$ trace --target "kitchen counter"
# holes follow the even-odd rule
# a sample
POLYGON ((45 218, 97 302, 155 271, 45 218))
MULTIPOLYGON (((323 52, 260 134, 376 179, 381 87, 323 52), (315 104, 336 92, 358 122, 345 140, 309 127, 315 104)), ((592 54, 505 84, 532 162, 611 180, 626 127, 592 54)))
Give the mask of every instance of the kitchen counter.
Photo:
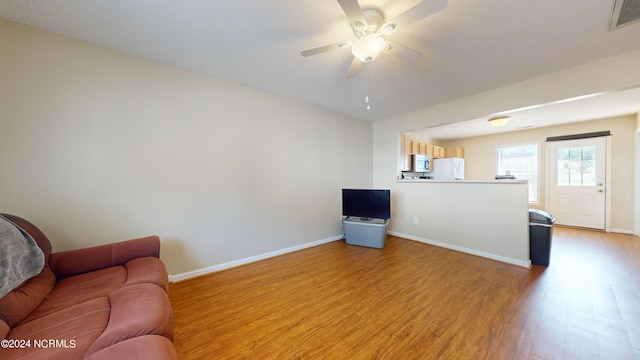
POLYGON ((527 183, 527 180, 496 180, 492 179, 486 180, 446 180, 424 179, 397 179, 397 183, 465 183, 470 184, 468 183, 483 184, 518 184, 527 183))
POLYGON ((530 267, 529 254, 528 182, 524 180, 458 180, 398 179, 392 187, 392 220, 390 224, 389 234, 504 262, 524 267, 530 267))

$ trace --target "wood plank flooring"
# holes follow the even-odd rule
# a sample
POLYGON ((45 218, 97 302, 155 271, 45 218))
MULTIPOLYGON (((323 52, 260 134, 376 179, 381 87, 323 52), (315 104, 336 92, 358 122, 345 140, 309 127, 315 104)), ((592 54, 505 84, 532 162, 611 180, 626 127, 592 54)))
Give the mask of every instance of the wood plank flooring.
POLYGON ((640 239, 634 236, 555 227, 550 267, 534 266, 531 270, 391 236, 383 250, 346 245, 342 240, 169 285, 175 317, 175 346, 180 359, 640 359, 640 239))

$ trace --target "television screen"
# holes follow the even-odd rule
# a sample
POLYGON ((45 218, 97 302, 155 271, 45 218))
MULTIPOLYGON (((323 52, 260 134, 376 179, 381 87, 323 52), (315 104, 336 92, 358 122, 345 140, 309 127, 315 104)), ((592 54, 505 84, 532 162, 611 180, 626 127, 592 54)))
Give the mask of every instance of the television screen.
POLYGON ((364 189, 342 189, 342 215, 345 216, 352 217, 386 219, 390 219, 390 190, 364 189))

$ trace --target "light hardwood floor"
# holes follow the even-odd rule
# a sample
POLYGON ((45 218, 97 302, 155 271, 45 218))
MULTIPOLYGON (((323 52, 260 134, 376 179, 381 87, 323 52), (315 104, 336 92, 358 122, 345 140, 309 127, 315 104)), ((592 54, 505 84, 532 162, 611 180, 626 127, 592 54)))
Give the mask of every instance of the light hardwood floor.
POLYGON ((383 250, 348 245, 339 241, 169 285, 175 318, 175 345, 180 359, 640 359, 640 239, 634 236, 555 227, 549 268, 536 266, 530 270, 391 236, 383 250))

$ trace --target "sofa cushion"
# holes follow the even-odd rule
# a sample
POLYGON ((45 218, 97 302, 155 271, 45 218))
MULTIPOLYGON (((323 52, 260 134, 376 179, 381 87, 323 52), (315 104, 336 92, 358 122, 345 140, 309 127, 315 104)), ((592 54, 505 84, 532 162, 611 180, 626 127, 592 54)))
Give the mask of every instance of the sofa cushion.
POLYGON ((7 339, 31 340, 30 346, 22 349, 0 349, 0 358, 4 360, 15 359, 81 359, 93 342, 97 339, 107 326, 110 314, 110 305, 106 296, 74 305, 12 328, 7 339), (55 341, 52 345, 50 341, 55 341))
POLYGON ((146 335, 125 340, 98 351, 85 358, 87 360, 107 360, 120 359, 155 360, 172 360, 177 359, 177 355, 173 346, 172 342, 165 337, 156 335, 146 335))
POLYGON ((166 291, 168 291, 168 274, 164 265, 158 258, 148 257, 143 257, 141 258, 135 259, 128 262, 125 265, 127 272, 127 277, 125 285, 130 285, 144 283, 149 283, 158 285, 166 291))
POLYGON ((115 290, 122 286, 126 279, 126 269, 122 266, 116 266, 59 280, 55 285, 54 289, 38 308, 25 319, 24 322, 30 321, 51 313, 85 301, 102 297, 106 297, 110 292, 115 290))
POLYGON ((0 321, 0 339, 5 339, 10 330, 9 326, 5 321, 1 320, 0 321))
POLYGON ((30 315, 43 301, 52 290, 55 284, 55 276, 49 267, 45 266, 39 274, 27 280, 23 284, 0 299, 0 320, 4 321, 11 327, 18 323, 30 315))
POLYGON ((137 285, 126 286, 112 292, 108 296, 111 306, 111 310, 109 322, 105 330, 89 349, 86 354, 91 354, 109 346, 128 339, 143 335, 160 335, 172 340, 173 336, 173 318, 171 305, 166 292, 161 288, 153 284, 135 284, 137 285))

